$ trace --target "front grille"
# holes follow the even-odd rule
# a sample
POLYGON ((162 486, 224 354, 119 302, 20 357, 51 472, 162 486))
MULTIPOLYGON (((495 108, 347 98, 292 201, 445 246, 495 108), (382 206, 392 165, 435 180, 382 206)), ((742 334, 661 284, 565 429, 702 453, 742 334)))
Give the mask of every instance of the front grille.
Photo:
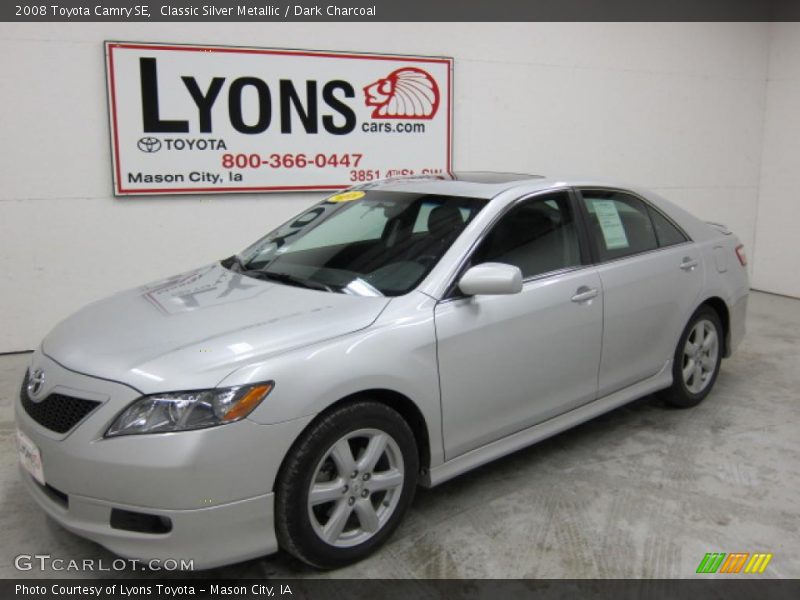
POLYGON ((100 402, 83 399, 60 394, 51 394, 39 403, 31 400, 27 392, 27 377, 26 377, 20 392, 22 406, 31 418, 44 427, 57 433, 65 433, 70 430, 87 415, 100 405, 100 402))

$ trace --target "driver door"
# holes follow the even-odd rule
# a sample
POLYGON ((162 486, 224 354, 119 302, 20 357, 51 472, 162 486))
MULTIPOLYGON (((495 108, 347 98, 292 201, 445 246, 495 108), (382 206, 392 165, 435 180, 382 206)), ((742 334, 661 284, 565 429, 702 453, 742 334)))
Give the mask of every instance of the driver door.
POLYGON ((500 262, 519 266, 524 280, 523 289, 519 294, 501 295, 455 296, 437 304, 435 311, 445 453, 447 460, 595 400, 602 339, 602 287, 596 268, 582 265, 578 234, 569 193, 565 191, 537 196, 517 202, 488 232, 471 257, 471 263, 500 262))

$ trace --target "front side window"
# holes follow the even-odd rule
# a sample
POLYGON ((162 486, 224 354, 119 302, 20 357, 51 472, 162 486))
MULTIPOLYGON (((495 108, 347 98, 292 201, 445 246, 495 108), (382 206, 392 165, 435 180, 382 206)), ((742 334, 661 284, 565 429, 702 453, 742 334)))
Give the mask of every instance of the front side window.
POLYGON ((481 199, 401 192, 371 191, 336 194, 275 230, 242 252, 229 266, 249 275, 302 286, 358 295, 377 295, 394 296, 404 294, 415 288, 430 271, 467 225, 488 201, 481 199))
POLYGON ((520 267, 523 279, 581 264, 579 245, 575 224, 569 205, 568 193, 557 193, 525 200, 511 209, 497 222, 478 247, 472 259, 472 265, 488 262, 498 262, 520 267))
POLYGON ((600 262, 624 257, 659 248, 655 231, 646 206, 641 200, 629 194, 615 191, 591 190, 581 190, 583 201, 587 211, 590 233, 600 262))

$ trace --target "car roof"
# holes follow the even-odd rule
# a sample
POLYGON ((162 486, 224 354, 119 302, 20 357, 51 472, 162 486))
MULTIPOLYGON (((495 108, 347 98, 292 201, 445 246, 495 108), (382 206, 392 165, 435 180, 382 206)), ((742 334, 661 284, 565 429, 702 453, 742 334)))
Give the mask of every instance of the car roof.
POLYGON ((542 175, 481 171, 472 172, 448 172, 437 174, 391 178, 365 184, 356 189, 392 191, 470 197, 491 199, 501 193, 513 189, 525 193, 562 187, 581 187, 590 186, 618 188, 625 190, 635 190, 635 187, 608 181, 550 177, 542 175))

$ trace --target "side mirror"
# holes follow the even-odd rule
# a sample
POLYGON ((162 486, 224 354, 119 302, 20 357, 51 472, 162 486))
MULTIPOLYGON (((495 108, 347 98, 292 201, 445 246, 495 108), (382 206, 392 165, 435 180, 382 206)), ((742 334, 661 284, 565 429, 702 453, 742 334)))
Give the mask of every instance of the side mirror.
POLYGON ((522 289, 522 276, 519 267, 500 263, 484 263, 472 267, 466 271, 459 281, 458 286, 465 295, 502 295, 519 293, 522 289))

